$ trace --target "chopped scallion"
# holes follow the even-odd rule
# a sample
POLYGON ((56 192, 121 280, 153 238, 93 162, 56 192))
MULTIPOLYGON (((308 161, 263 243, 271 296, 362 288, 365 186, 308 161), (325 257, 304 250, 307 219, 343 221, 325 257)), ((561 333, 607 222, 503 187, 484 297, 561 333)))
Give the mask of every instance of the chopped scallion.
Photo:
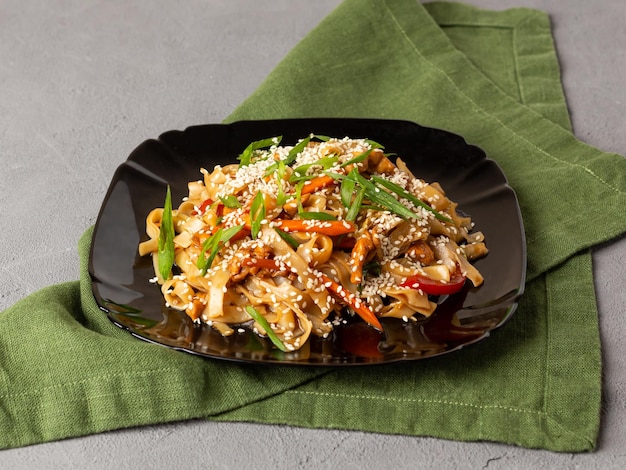
POLYGON ((276 173, 275 173, 278 191, 277 190, 276 202, 277 206, 282 206, 287 202, 288 198, 284 190, 283 183, 286 171, 286 166, 282 160, 278 162, 276 173))
POLYGON ((353 201, 348 205, 349 209, 345 217, 346 221, 355 222, 362 207, 362 203, 365 193, 365 188, 361 188, 357 193, 353 201))
POLYGON ((167 187, 159 234, 157 256, 158 261, 159 273, 163 279, 168 279, 174 262, 175 254, 174 238, 175 234, 173 220, 171 197, 171 193, 169 185, 167 187))
POLYGON ((298 248, 300 246, 300 242, 291 235, 288 233, 284 231, 277 228, 273 228, 285 242, 286 241, 294 250, 298 248))
MULTIPOLYGON (((294 172, 290 178, 289 177, 289 182, 293 184, 294 184, 302 182, 306 182, 314 179, 318 177, 320 175, 315 174, 309 175, 296 176, 298 175, 294 172)), ((324 173, 326 172, 321 172, 324 173)))
MULTIPOLYGON (((301 153, 311 140, 311 135, 298 143, 291 149, 286 157, 283 161, 285 165, 290 165, 296 160, 297 156, 301 153)), ((265 176, 271 175, 277 168, 279 162, 275 162, 267 167, 265 174, 265 176)))
POLYGON ((365 140, 372 148, 373 149, 378 149, 376 148, 384 149, 384 146, 377 142, 370 139, 365 139, 365 140))
POLYGON ((345 162, 340 165, 342 168, 349 165, 354 164, 356 164, 364 161, 371 153, 374 149, 372 148, 360 154, 345 162))
POLYGON ((305 181, 300 181, 302 182, 298 182, 295 186, 295 197, 297 205, 298 211, 299 212, 303 212, 302 199, 302 190, 304 186, 305 181))
POLYGON ((321 167, 323 170, 327 170, 333 166, 338 160, 338 156, 332 155, 334 156, 330 156, 321 158, 314 162, 308 164, 304 164, 294 168, 294 173, 297 173, 299 175, 305 175, 308 170, 312 167, 317 166, 321 167))
POLYGON ((288 350, 284 344, 280 339, 277 334, 273 331, 269 323, 253 306, 247 305, 245 308, 247 313, 251 316, 253 320, 257 322, 265 331, 268 337, 275 346, 280 350, 286 353, 288 350))
POLYGON ((220 228, 203 243, 202 250, 198 258, 196 265, 203 276, 211 266, 217 254, 222 247, 243 228, 243 225, 238 225, 226 229, 220 228), (204 257, 207 252, 209 253, 209 257, 204 257))
POLYGON ((372 175, 371 180, 395 193, 399 196, 411 202, 417 207, 421 207, 433 213, 437 219, 448 222, 453 222, 449 218, 444 216, 439 212, 410 193, 400 186, 390 181, 375 175, 372 175))
POLYGON ((255 196, 251 205, 250 213, 251 225, 251 236, 253 239, 257 237, 261 227, 261 223, 265 218, 266 212, 264 202, 264 197, 262 191, 257 191, 255 196))
POLYGON ((239 155, 240 167, 246 166, 251 164, 253 155, 255 151, 274 145, 278 145, 282 139, 282 136, 273 137, 264 139, 250 143, 243 152, 239 155))
POLYGON ((324 212, 303 211, 298 213, 298 214, 301 219, 320 220, 337 220, 336 217, 328 213, 324 212))
POLYGON ((343 178, 340 188, 340 196, 341 200, 345 207, 349 207, 352 201, 352 197, 355 189, 356 183, 355 179, 349 178, 343 178))
POLYGON ((401 217, 407 219, 419 219, 420 217, 401 203, 390 194, 382 189, 376 186, 372 181, 365 178, 357 172, 352 172, 347 176, 355 179, 355 180, 365 191, 364 195, 366 199, 375 204, 383 207, 401 217))
POLYGON ((220 200, 225 207, 232 209, 234 209, 242 207, 240 202, 239 201, 236 196, 232 195, 229 195, 224 197, 220 196, 219 197, 220 200))

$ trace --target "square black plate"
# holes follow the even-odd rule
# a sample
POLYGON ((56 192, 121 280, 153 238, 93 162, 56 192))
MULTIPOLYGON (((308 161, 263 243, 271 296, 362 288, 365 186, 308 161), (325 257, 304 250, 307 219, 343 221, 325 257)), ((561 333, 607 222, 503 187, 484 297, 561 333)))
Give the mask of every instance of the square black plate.
POLYGON ((249 362, 322 366, 363 365, 422 359, 452 352, 484 339, 512 315, 523 292, 526 267, 526 251, 523 224, 516 196, 499 167, 479 148, 469 144, 460 136, 441 130, 423 127, 411 122, 394 120, 321 118, 252 121, 194 126, 182 131, 170 131, 139 145, 116 171, 102 205, 94 231, 89 264, 93 293, 98 304, 113 322, 143 340, 205 357, 249 362), (458 294, 440 298, 437 310, 429 319, 405 322, 395 319, 382 319, 384 335, 358 321, 337 328, 328 339, 311 338, 305 347, 295 352, 285 353, 272 348, 271 344, 248 330, 224 337, 207 325, 193 323, 184 313, 166 307, 158 286, 148 282, 155 275, 150 257, 138 257, 137 246, 145 238, 145 218, 151 209, 162 206, 166 185, 171 185, 174 206, 187 194, 187 181, 201 179, 200 167, 211 169, 218 164, 235 163, 237 157, 250 142, 277 135, 283 135, 282 145, 291 145, 311 133, 335 137, 368 138, 383 144, 385 151, 399 155, 416 175, 428 182, 438 181, 452 200, 458 202, 461 211, 471 216, 477 228, 485 234, 489 254, 475 263, 486 280, 479 288, 467 287, 458 294))

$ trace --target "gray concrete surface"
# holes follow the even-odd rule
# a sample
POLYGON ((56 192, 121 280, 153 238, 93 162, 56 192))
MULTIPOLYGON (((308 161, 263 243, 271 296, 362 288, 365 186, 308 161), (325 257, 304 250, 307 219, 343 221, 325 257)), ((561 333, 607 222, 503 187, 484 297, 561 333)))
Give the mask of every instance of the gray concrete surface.
MULTIPOLYGON (((2 260, 0 267, 0 311, 42 286, 78 278, 77 239, 94 221, 113 171, 137 144, 166 130, 183 128, 191 124, 221 121, 257 86, 283 56, 341 0, 217 0, 167 1, 0 0, 0 233, 2 260), (58 231, 58 219, 69 222, 58 231), (34 208, 40 216, 31 219, 34 208)), ((626 341, 625 292, 626 238, 595 251, 594 258, 605 368, 603 421, 598 450, 590 454, 558 454, 490 443, 461 443, 434 439, 272 426, 196 421, 126 430, 0 452, 0 469, 114 468, 119 469, 154 468, 311 468, 566 468, 609 469, 626 467, 626 341)), ((576 135, 591 144, 626 156, 626 3, 622 0, 467 0, 474 5, 497 9, 519 6, 535 7, 550 13, 563 74, 563 81, 576 135)))

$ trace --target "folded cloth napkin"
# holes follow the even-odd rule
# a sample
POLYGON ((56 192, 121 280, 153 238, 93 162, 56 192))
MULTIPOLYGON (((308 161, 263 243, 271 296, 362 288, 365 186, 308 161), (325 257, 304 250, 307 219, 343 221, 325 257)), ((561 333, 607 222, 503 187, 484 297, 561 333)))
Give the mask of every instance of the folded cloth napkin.
POLYGON ((288 54, 260 88, 231 115, 228 120, 320 116, 374 117, 406 119, 461 134, 499 163, 519 197, 528 238, 528 280, 525 296, 511 321, 487 340, 461 352, 424 361, 363 368, 322 369, 244 365, 200 358, 141 342, 111 324, 94 303, 87 266, 91 230, 78 242, 82 261, 80 281, 44 288, 0 314, 0 448, 14 447, 125 427, 193 418, 287 424, 308 427, 346 429, 469 440, 488 440, 558 451, 582 451, 594 449, 600 421, 601 369, 599 336, 589 248, 626 232, 622 209, 626 201, 626 160, 583 144, 571 134, 547 15, 522 8, 496 13, 452 3, 421 4, 413 0, 346 0, 288 54))

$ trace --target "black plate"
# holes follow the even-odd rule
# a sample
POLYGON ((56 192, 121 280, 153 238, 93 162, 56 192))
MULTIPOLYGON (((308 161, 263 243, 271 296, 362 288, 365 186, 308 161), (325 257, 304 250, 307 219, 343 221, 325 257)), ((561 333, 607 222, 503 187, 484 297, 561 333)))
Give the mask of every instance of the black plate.
POLYGON ((404 121, 360 119, 289 119, 194 126, 182 131, 170 131, 141 144, 116 171, 100 211, 93 237, 89 267, 96 301, 113 322, 143 340, 206 357, 249 362, 308 365, 362 365, 421 359, 451 352, 485 338, 511 316, 523 291, 526 265, 524 229, 516 197, 496 163, 486 158, 484 152, 457 135, 404 121), (312 338, 299 352, 283 353, 271 348, 271 344, 247 330, 225 338, 208 326, 195 324, 182 312, 166 308, 158 286, 148 282, 154 276, 151 258, 138 256, 137 245, 145 239, 145 217, 153 207, 162 207, 166 186, 171 185, 174 207, 187 195, 187 181, 201 179, 199 168, 236 162, 236 158, 250 142, 277 135, 283 135, 283 145, 291 145, 311 133, 336 137, 369 138, 381 143, 386 150, 402 157, 417 176, 429 182, 438 181, 463 212, 469 214, 486 237, 489 255, 475 263, 486 280, 480 288, 468 288, 457 294, 441 299, 435 314, 425 321, 409 322, 383 318, 384 336, 358 321, 339 328, 327 339, 312 338))

